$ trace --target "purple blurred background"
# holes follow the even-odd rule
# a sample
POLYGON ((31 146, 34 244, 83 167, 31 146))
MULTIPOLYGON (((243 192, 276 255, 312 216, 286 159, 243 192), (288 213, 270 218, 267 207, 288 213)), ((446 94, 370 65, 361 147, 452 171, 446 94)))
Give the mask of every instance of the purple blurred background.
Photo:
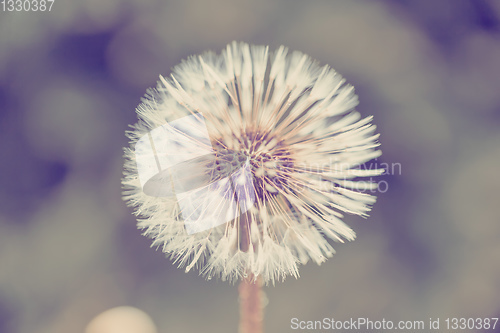
POLYGON ((282 44, 332 66, 357 88, 362 115, 375 115, 384 154, 378 161, 395 167, 379 179, 388 183, 367 221, 353 216, 346 219, 358 234, 356 242, 335 245, 337 255, 319 267, 311 263, 301 268, 301 276, 264 289, 269 300, 265 315, 267 332, 290 332, 290 318, 305 320, 368 318, 375 320, 425 320, 450 317, 500 317, 500 216, 498 212, 500 180, 500 1, 417 1, 227 1, 91 0, 64 2, 56 0, 50 12, 0 12, 0 333, 53 333, 82 332, 89 321, 102 311, 122 304, 140 308, 151 316, 161 332, 235 332, 238 324, 237 288, 219 280, 207 281, 195 273, 176 268, 136 229, 134 216, 121 200, 122 148, 128 143, 123 132, 136 121, 135 108, 148 87, 155 86, 159 74, 168 75, 172 67, 188 56, 210 49, 217 52, 233 40, 269 45, 272 50, 282 44))

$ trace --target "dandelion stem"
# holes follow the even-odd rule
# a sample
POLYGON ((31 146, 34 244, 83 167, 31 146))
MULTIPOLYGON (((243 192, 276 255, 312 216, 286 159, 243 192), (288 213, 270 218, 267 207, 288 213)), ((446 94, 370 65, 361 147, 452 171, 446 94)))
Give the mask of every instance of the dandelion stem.
POLYGON ((240 314, 240 320, 239 333, 263 333, 263 306, 264 298, 263 300, 262 282, 260 278, 255 279, 253 275, 251 275, 242 280, 239 286, 240 314))

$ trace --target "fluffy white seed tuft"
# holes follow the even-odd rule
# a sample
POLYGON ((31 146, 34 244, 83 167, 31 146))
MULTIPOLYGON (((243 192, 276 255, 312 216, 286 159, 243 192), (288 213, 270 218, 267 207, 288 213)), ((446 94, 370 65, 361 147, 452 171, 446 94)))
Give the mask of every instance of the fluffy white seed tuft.
POLYGON ((170 78, 161 76, 156 89, 149 90, 137 109, 139 120, 127 134, 130 139, 130 148, 125 148, 124 199, 135 208, 139 228, 178 265, 190 270, 196 268, 209 279, 215 276, 231 281, 250 275, 261 276, 266 283, 274 283, 288 276, 299 277, 298 266, 311 260, 319 265, 335 253, 328 239, 338 242, 355 239, 355 233, 341 220, 343 212, 366 217, 375 201, 374 193, 376 184, 365 178, 380 175, 384 170, 361 169, 360 165, 380 156, 378 138, 371 117, 363 118, 354 109, 359 102, 353 90, 341 76, 328 66, 321 67, 308 56, 300 52, 290 52, 282 46, 272 53, 265 47, 233 42, 218 55, 211 52, 189 58, 174 68, 170 78), (215 156, 215 161, 207 162, 205 168, 212 181, 234 176, 232 181, 217 190, 217 196, 206 196, 214 214, 222 214, 228 222, 194 233, 187 232, 180 201, 189 199, 186 195, 177 197, 153 197, 144 193, 138 174, 138 163, 134 149, 136 143, 154 129, 186 116, 202 114, 215 156), (238 196, 228 190, 228 184, 235 187, 238 196), (240 209, 242 213, 233 217, 234 209, 240 209), (250 175, 241 172, 242 168, 249 170, 250 175), (235 204, 224 204, 235 198, 235 204))

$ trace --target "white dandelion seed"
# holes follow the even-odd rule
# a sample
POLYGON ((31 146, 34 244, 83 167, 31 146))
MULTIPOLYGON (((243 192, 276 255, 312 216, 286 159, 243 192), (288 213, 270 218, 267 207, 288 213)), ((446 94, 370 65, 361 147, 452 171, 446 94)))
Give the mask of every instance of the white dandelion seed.
MULTIPOLYGON (((289 53, 283 45, 270 55, 267 47, 233 42, 219 55, 209 52, 186 60, 174 68, 170 78, 161 77, 156 89, 150 89, 137 109, 139 120, 127 134, 131 145, 125 149, 124 198, 133 207, 138 218, 138 227, 180 266, 186 266, 186 272, 196 266, 207 279, 215 276, 231 281, 248 276, 260 277, 266 283, 282 280, 289 275, 299 277, 298 266, 311 260, 320 264, 335 253, 328 239, 340 242, 355 239, 355 233, 341 220, 344 212, 366 217, 376 198, 370 194, 376 187, 375 183, 359 179, 382 174, 380 169, 361 169, 360 165, 380 155, 378 137, 369 117, 363 119, 354 108, 359 103, 352 87, 328 65, 321 67, 308 56, 300 52, 289 53), (203 161, 201 173, 210 178, 209 184, 175 196, 155 196, 145 193, 138 173, 137 142, 155 129, 189 116, 204 120, 209 143, 180 130, 190 140, 213 154, 214 158, 203 161), (187 229, 197 227, 202 218, 210 226, 203 229, 187 229), (209 224, 219 218, 229 222, 209 224), (182 212, 191 204, 188 217, 182 212)), ((191 170, 177 171, 184 179, 198 176, 191 170)))

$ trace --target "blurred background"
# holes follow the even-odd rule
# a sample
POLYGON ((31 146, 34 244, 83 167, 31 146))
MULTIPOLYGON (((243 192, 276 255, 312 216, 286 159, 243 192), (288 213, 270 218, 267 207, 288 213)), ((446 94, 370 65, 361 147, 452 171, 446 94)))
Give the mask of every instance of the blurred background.
POLYGON ((0 12, 0 333, 54 333, 83 332, 93 317, 111 308, 124 305, 139 308, 151 317, 159 332, 236 332, 238 324, 237 287, 218 280, 206 281, 194 271, 187 273, 177 268, 136 229, 134 217, 121 199, 122 148, 128 144, 123 132, 136 121, 135 108, 148 87, 155 86, 159 74, 169 75, 170 69, 186 57, 209 49, 218 52, 233 39, 277 48, 281 44, 306 53, 324 64, 329 64, 355 86, 360 99, 359 112, 373 116, 381 136, 383 155, 377 162, 391 166, 379 180, 388 184, 367 220, 351 216, 346 219, 359 236, 355 242, 335 246, 338 254, 321 266, 303 265, 300 278, 264 288, 269 301, 265 311, 266 332, 290 332, 290 319, 313 320, 367 317, 373 320, 425 320, 450 317, 500 317, 500 218, 498 213, 500 180, 500 1, 463 0, 295 1, 280 0, 212 1, 107 0, 55 1, 50 12, 0 12))

